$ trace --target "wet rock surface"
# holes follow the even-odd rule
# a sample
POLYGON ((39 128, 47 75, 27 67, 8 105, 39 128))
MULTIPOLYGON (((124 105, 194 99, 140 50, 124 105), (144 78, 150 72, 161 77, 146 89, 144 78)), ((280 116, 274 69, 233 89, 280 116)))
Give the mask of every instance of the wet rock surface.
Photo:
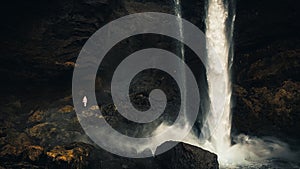
MULTIPOLYGON (((0 142, 0 166, 4 168, 72 168, 76 169, 91 168, 111 168, 120 169, 129 168, 162 169, 167 167, 172 168, 179 168, 183 169, 187 168, 218 168, 217 156, 211 153, 196 147, 182 143, 179 143, 175 148, 170 150, 166 153, 150 158, 140 159, 134 159, 126 158, 114 155, 100 148, 91 142, 81 129, 72 106, 66 104, 70 101, 70 97, 65 98, 54 102, 49 106, 55 105, 59 108, 55 108, 48 110, 37 110, 28 114, 27 118, 22 118, 26 123, 21 123, 15 120, 11 123, 1 123, 0 142), (175 162, 171 166, 169 162, 171 160, 175 162)), ((7 117, 16 116, 11 113, 16 110, 14 108, 7 117)))
MULTIPOLYGON (((158 161, 162 164, 163 168, 170 169, 195 169, 199 168, 212 169, 218 169, 219 167, 217 159, 217 155, 211 153, 207 151, 200 149, 199 149, 194 146, 182 143, 179 143, 178 145, 165 153, 157 157, 158 161), (168 161, 168 163, 165 162, 168 161)), ((164 144, 168 144, 168 142, 167 142, 158 147, 157 149, 164 146, 164 144)))
MULTIPOLYGON (((175 148, 170 150, 166 153, 151 158, 139 159, 133 159, 117 156, 106 151, 97 146, 86 136, 79 123, 74 109, 72 103, 72 98, 69 91, 64 91, 56 89, 57 94, 54 91, 37 94, 44 99, 41 103, 37 97, 32 100, 24 99, 26 95, 20 98, 12 97, 9 104, 2 104, 2 112, 6 112, 0 114, 1 123, 0 128, 0 166, 4 168, 73 168, 77 169, 90 168, 105 168, 124 169, 128 168, 163 169, 167 166, 178 168, 218 168, 218 164, 216 155, 196 147, 180 143, 175 148), (66 96, 61 98, 49 97, 47 93, 52 93, 56 96, 66 96), (175 164, 170 165, 169 160, 173 160, 175 164)), ((148 131, 144 131, 145 125, 138 128, 127 126, 127 121, 119 120, 120 116, 116 109, 114 104, 109 103, 100 106, 96 105, 91 105, 85 115, 97 118, 103 118, 113 126, 127 134, 131 131, 135 137, 138 129, 143 137, 148 131), (104 113, 100 116, 92 112, 100 108, 104 113)), ((133 94, 133 103, 137 103, 140 108, 144 108, 148 106, 146 96, 139 94, 133 94)), ((178 97, 176 97, 176 90, 169 90, 167 97, 171 99, 170 105, 174 104, 177 105, 178 97)), ((168 109, 165 118, 171 118, 172 111, 177 111, 173 105, 173 109, 168 109)), ((135 82, 133 88, 142 84, 139 82, 135 82)), ((152 131, 155 128, 151 125, 147 128, 152 131)), ((169 83, 161 83, 165 88, 169 83)), ((145 91, 150 90, 145 87, 145 91)), ((154 82, 154 79, 149 80, 154 82)))

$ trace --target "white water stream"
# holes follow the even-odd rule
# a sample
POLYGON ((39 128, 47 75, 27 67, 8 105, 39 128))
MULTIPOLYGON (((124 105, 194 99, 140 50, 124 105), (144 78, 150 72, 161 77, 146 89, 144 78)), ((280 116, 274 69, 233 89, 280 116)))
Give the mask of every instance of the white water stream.
MULTIPOLYGON (((232 51, 233 25, 235 17, 233 6, 229 8, 228 0, 207 0, 206 23, 206 39, 208 63, 207 71, 207 82, 208 82, 210 106, 204 121, 201 131, 200 139, 196 134, 191 133, 183 140, 175 140, 185 142, 202 148, 210 151, 218 155, 218 160, 220 164, 221 168, 247 168, 274 167, 274 163, 273 159, 285 159, 287 164, 291 159, 295 159, 295 154, 291 152, 288 145, 280 141, 275 138, 267 137, 262 138, 250 137, 242 134, 237 136, 231 136, 231 93, 232 95, 230 69, 232 62, 232 51), (234 144, 231 143, 233 139, 234 144)), ((178 19, 178 27, 183 39, 182 13, 180 0, 174 0, 174 6, 175 14, 178 19)), ((179 43, 177 54, 185 61, 184 50, 184 46, 179 43)), ((159 133, 169 126, 163 124, 156 128, 155 133, 159 133)), ((168 134, 173 135, 181 134, 182 129, 178 128, 178 130, 168 134)), ((182 77, 185 80, 185 72, 181 71, 182 77)), ((186 103, 183 101, 182 103, 184 108, 186 103)), ((185 91, 183 96, 186 97, 185 91)))
POLYGON ((245 135, 240 135, 233 138, 235 143, 233 146, 231 143, 231 96, 232 92, 231 88, 230 67, 233 58, 231 55, 233 31, 233 25, 235 18, 235 9, 229 8, 228 0, 208 0, 207 6, 206 25, 207 54, 208 58, 207 78, 209 90, 209 96, 210 104, 209 111, 201 131, 201 139, 206 140, 198 146, 211 151, 217 154, 220 164, 224 167, 244 165, 262 164, 262 161, 277 158, 290 159, 294 157, 293 153, 289 150, 288 145, 274 138, 266 138, 262 139, 256 138, 251 138, 245 135), (257 161, 261 161, 258 164, 257 161))
MULTIPOLYGON (((207 141, 204 146, 210 149, 210 150, 219 154, 223 154, 227 151, 231 144, 230 134, 231 130, 231 95, 230 66, 231 58, 230 54, 232 31, 227 28, 227 22, 229 18, 228 8, 222 0, 209 0, 207 10, 206 22, 207 52, 208 61, 207 74, 207 79, 209 90, 209 97, 210 103, 209 112, 203 127, 201 131, 202 135, 207 141)), ((234 21, 230 21, 231 24, 234 21)))
MULTIPOLYGON (((182 39, 184 38, 183 33, 182 13, 181 6, 181 0, 174 0, 174 11, 177 18, 178 23, 178 27, 180 36, 182 39)), ((181 43, 179 43, 177 49, 177 53, 181 58, 184 63, 185 60, 185 52, 184 45, 181 43)), ((184 81, 183 83, 186 84, 186 74, 185 69, 184 67, 180 65, 181 71, 181 76, 184 81)), ((184 109, 185 112, 186 110, 186 99, 185 99, 182 101, 182 105, 184 109)), ((181 93, 183 94, 183 98, 186 98, 187 97, 186 90, 185 90, 181 93)), ((186 86, 185 87, 186 89, 186 86)))

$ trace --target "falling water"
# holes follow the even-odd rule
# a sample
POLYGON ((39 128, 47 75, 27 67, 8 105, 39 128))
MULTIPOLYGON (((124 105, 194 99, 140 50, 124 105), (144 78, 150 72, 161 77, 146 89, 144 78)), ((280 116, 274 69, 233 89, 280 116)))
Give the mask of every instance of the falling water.
MULTIPOLYGON (((218 155, 218 160, 221 166, 227 168, 246 168, 254 168, 266 166, 272 167, 278 165, 272 160, 276 158, 288 160, 288 164, 295 165, 289 161, 298 157, 296 153, 291 152, 288 145, 274 138, 268 137, 260 138, 250 137, 246 135, 231 136, 231 86, 230 69, 233 57, 232 46, 233 25, 235 17, 235 13, 234 9, 228 2, 229 0, 208 0, 207 7, 206 24, 207 54, 208 58, 207 76, 209 91, 210 106, 201 130, 200 140, 196 134, 191 132, 184 140, 175 140, 185 142, 197 146, 215 153, 218 155), (230 144, 234 141, 234 145, 230 144)), ((174 0, 174 7, 177 18, 179 31, 182 39, 183 37, 182 14, 180 0, 174 0)), ((184 47, 180 42, 177 47, 177 54, 185 61, 184 47)), ((166 129, 169 125, 163 124, 155 129, 154 134, 160 133, 166 129)), ((171 135, 178 135, 187 126, 183 126, 175 131, 167 134, 171 135)), ((186 72, 181 69, 182 78, 185 79, 186 72)), ((186 97, 186 93, 183 91, 184 97, 186 97)), ((186 103, 183 101, 184 108, 186 103)))
POLYGON ((221 0, 209 0, 208 4, 206 22, 207 51, 208 61, 207 78, 209 89, 210 108, 203 128, 202 129, 202 137, 209 140, 208 146, 220 155, 230 147, 231 116, 230 109, 231 92, 230 71, 230 44, 232 36, 231 31, 227 29, 227 23, 229 18, 228 9, 228 5, 221 0))
POLYGON ((230 69, 232 62, 232 49, 233 25, 235 17, 235 12, 233 6, 229 7, 229 4, 227 0, 208 0, 207 7, 206 24, 207 54, 208 58, 207 77, 209 92, 210 107, 201 131, 201 136, 202 142, 197 144, 198 146, 216 153, 221 166, 230 166, 243 165, 260 161, 260 162, 254 164, 261 164, 261 160, 266 160, 276 158, 287 159, 291 159, 295 158, 295 154, 291 152, 287 144, 273 138, 265 138, 261 139, 257 138, 252 138, 245 135, 240 135, 233 138, 235 143, 235 144, 231 146, 231 86, 230 69))
MULTIPOLYGON (((174 6, 175 14, 177 18, 179 31, 180 35, 180 36, 183 40, 183 30, 182 17, 182 13, 180 0, 174 0, 174 6)), ((184 45, 181 43, 177 44, 179 45, 179 53, 183 60, 184 60, 184 45)))
MULTIPOLYGON (((183 33, 182 15, 181 4, 180 0, 174 0, 174 11, 177 18, 178 23, 178 27, 181 40, 182 39, 184 38, 183 33)), ((178 49, 177 53, 181 58, 184 63, 185 60, 185 52, 183 43, 178 43, 178 49)), ((181 76, 184 82, 182 83, 186 84, 186 73, 184 67, 181 65, 180 64, 181 70, 181 76)), ((186 90, 184 90, 183 92, 182 90, 183 98, 186 98, 186 90)), ((182 105, 185 111, 186 104, 185 101, 182 101, 182 105)))

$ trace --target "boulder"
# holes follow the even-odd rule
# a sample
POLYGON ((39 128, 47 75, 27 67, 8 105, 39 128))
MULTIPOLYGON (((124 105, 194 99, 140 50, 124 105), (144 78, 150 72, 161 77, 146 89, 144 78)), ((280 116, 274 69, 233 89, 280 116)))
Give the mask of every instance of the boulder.
MULTIPOLYGON (((175 147, 164 153, 156 157, 157 160, 162 168, 167 169, 218 169, 219 167, 217 159, 217 155, 210 152, 202 149, 198 147, 184 143, 178 143, 175 147)), ((170 142, 166 142, 157 148, 159 149, 163 147, 167 144, 170 144, 170 142)))

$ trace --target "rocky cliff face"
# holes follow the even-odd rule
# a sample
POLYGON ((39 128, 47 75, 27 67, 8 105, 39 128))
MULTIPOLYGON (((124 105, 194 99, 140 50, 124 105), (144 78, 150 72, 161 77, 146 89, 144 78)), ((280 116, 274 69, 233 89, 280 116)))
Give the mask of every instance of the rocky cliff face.
MULTIPOLYGON (((78 0, 68 1, 39 1, 23 2, 11 1, 1 7, 2 26, 0 34, 3 39, 0 43, 1 59, 0 73, 3 79, 1 97, 6 98, 1 100, 0 127, 0 168, 113 168, 117 169, 136 168, 162 168, 175 166, 182 169, 201 168, 218 168, 217 156, 201 149, 181 143, 173 150, 153 158, 141 159, 130 159, 119 157, 105 151, 94 145, 84 133, 79 124, 72 105, 71 88, 72 71, 78 54, 86 40, 99 28, 110 21, 130 13, 145 11, 153 11, 173 13, 172 5, 168 2, 154 1, 145 2, 137 1, 78 0), (176 162, 180 159, 180 163, 169 165, 170 159, 176 162)), ((112 54, 120 53, 130 44, 133 51, 140 47, 142 41, 138 38, 125 42, 115 49, 112 54)), ((108 112, 103 118, 115 125, 117 116, 115 116, 116 110, 113 104, 109 102, 102 108, 108 112)), ((143 104, 146 99, 142 94, 132 100, 138 104, 143 104)), ((155 37, 153 42, 149 42, 146 46, 156 43, 162 37, 155 37)), ((98 84, 103 85, 103 80, 99 78, 98 84)))
POLYGON ((26 81, 31 83, 36 82, 54 82, 58 78, 70 81, 73 66, 77 56, 82 46, 89 37, 98 29, 106 23, 114 18, 118 17, 118 10, 121 10, 120 6, 122 3, 116 0, 111 1, 101 0, 82 0, 68 1, 34 1, 26 2, 10 1, 1 6, 1 16, 3 20, 0 33, 2 38, 1 45, 1 67, 0 74, 7 80, 4 82, 22 82, 26 81))
MULTIPOLYGON (((159 168, 164 166, 176 168, 191 168, 201 166, 213 168, 217 166, 215 156, 199 149, 182 144, 166 154, 174 163, 165 162, 159 158, 146 161, 122 159, 94 147, 83 134, 73 110, 71 99, 71 78, 76 59, 82 46, 91 35, 102 26, 112 20, 130 13, 152 11, 174 13, 173 1, 145 0, 84 0, 48 1, 44 0, 22 1, 15 0, 3 3, 0 8, 1 15, 0 68, 0 74, 2 78, 0 91, 0 123, 0 164, 8 168, 28 168, 32 167, 41 168, 91 167, 116 168, 159 168), (200 155, 212 157, 202 161, 193 157, 200 155), (179 158, 183 160, 175 164, 179 158), (100 156, 100 160, 93 157, 100 156)), ((268 0, 237 0, 236 17, 234 37, 235 45, 235 55, 232 69, 233 75, 234 102, 233 109, 233 134, 244 133, 252 135, 270 135, 282 138, 294 138, 299 139, 300 119, 299 107, 300 95, 299 68, 300 53, 299 32, 300 28, 298 20, 299 13, 297 0, 276 1, 268 0)), ((183 17, 204 30, 205 1, 200 0, 182 1, 183 17)), ((123 52, 123 47, 130 45, 130 52, 142 46, 157 44, 166 49, 170 49, 169 45, 160 42, 162 37, 155 37, 152 42, 146 43, 139 38, 126 41, 111 54, 119 54, 123 52)), ((113 106, 108 106, 108 110, 113 110, 113 106)), ((102 83, 100 78, 96 83, 102 83)))
POLYGON ((300 12, 295 7, 300 5, 298 1, 289 0, 284 2, 264 0, 262 1, 249 1, 237 1, 235 31, 235 52, 233 68, 234 93, 235 103, 233 111, 233 124, 238 133, 242 132, 255 135, 268 135, 277 136, 283 138, 287 136, 300 139, 297 131, 300 127, 298 121, 300 116, 299 99, 299 74, 300 48, 299 44, 300 36, 299 31, 300 25, 297 21, 300 12))

